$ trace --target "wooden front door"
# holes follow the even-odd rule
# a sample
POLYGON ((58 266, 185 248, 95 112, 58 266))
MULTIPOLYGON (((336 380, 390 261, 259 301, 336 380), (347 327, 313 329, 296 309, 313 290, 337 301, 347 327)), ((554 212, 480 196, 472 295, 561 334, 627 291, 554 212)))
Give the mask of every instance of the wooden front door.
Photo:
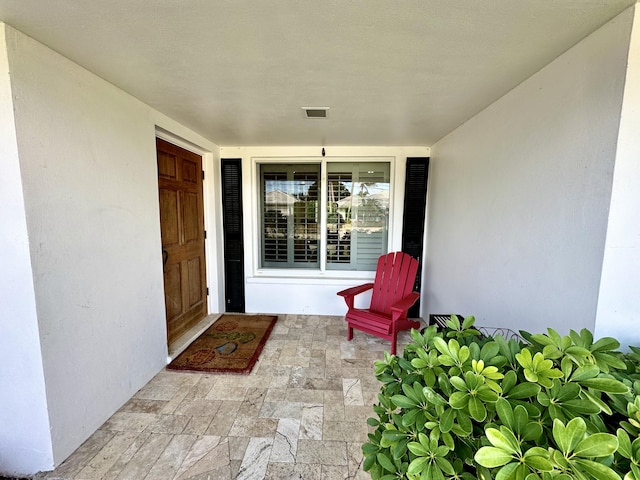
POLYGON ((164 272, 164 285, 168 343, 173 341, 207 314, 207 296, 205 266, 205 244, 203 195, 202 182, 202 158, 198 155, 171 144, 161 139, 157 139, 157 153, 159 196, 164 272))

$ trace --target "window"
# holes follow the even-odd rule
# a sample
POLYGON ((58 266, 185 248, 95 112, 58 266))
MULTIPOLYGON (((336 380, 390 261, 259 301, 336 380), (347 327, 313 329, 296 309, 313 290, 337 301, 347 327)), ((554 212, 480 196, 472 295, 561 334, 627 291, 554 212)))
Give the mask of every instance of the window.
POLYGON ((390 164, 381 162, 358 163, 326 162, 321 164, 260 164, 261 264, 262 268, 297 268, 339 270, 375 270, 378 257, 387 251, 389 208, 390 164), (326 201, 325 208, 318 207, 326 201), (326 175, 326 182, 320 181, 326 175))
POLYGON ((261 165, 262 203, 262 266, 281 268, 319 268, 318 243, 318 183, 320 176, 320 165, 261 165))
POLYGON ((331 270, 375 270, 378 258, 387 250, 389 208, 389 173, 390 167, 388 163, 336 163, 327 163, 327 227, 326 242, 327 246, 326 269, 331 270))

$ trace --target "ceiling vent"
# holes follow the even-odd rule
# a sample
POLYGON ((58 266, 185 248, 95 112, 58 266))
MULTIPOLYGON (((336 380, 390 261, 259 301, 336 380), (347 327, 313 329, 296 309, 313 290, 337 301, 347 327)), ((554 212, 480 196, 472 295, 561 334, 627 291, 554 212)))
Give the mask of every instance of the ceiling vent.
POLYGON ((313 119, 323 119, 328 117, 328 113, 329 107, 302 107, 306 118, 313 119))

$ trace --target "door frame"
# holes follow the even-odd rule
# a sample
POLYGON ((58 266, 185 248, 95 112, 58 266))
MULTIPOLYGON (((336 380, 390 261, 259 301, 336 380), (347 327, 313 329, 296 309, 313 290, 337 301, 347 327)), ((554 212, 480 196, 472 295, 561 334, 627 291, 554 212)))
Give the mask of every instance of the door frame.
MULTIPOLYGON (((224 299, 224 289, 220 287, 224 287, 224 280, 219 273, 221 264, 219 251, 221 243, 220 235, 222 230, 220 213, 221 209, 221 198, 216 198, 215 191, 219 192, 221 187, 219 173, 217 174, 215 166, 219 164, 219 152, 215 152, 184 139, 160 127, 156 127, 153 141, 154 149, 154 159, 156 155, 155 138, 159 138, 201 156, 202 160, 202 167, 205 177, 202 183, 203 193, 204 228, 206 232, 205 247, 205 277, 209 292, 206 301, 209 315, 223 312, 221 305, 224 299)), ((158 227, 157 242, 161 245, 161 233, 158 227)), ((158 254, 158 264, 162 269, 162 255, 158 254)), ((157 250, 161 252, 161 247, 157 250)))

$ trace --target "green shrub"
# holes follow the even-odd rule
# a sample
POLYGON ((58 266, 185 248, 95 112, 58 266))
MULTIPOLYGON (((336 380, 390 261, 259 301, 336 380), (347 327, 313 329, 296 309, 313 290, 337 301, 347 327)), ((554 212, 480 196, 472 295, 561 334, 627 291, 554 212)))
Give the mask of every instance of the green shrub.
POLYGON ((620 343, 611 337, 595 340, 587 329, 562 336, 550 328, 547 334, 520 333, 526 341, 506 340, 503 336, 485 337, 473 328, 474 318, 469 316, 461 322, 453 315, 440 332, 433 326, 411 333, 413 342, 406 347, 401 357, 385 353, 385 360, 375 362, 375 375, 382 384, 374 410, 377 418, 369 418, 368 423, 373 429, 362 448, 364 455, 363 468, 376 480, 408 479, 413 480, 465 479, 527 480, 610 479, 640 480, 640 349, 632 347, 629 353, 619 352, 620 343))

